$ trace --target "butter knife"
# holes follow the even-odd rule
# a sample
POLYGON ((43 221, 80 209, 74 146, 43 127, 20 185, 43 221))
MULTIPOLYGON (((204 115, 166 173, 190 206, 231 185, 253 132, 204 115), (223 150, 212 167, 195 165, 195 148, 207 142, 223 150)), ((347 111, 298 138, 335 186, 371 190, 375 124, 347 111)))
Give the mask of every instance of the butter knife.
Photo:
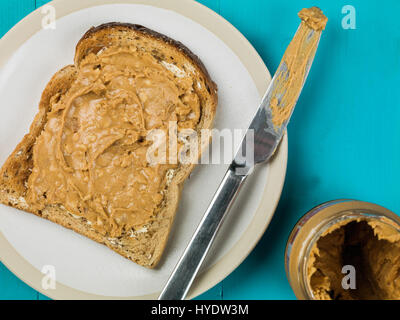
POLYGON ((241 187, 257 163, 265 163, 269 160, 277 148, 286 130, 287 125, 307 77, 317 49, 322 31, 325 27, 327 19, 319 8, 313 7, 308 9, 302 9, 299 13, 301 23, 295 35, 290 43, 274 76, 248 129, 238 151, 235 156, 202 219, 184 252, 177 264, 160 295, 158 300, 180 300, 185 298, 204 260, 227 213, 231 207, 241 187))

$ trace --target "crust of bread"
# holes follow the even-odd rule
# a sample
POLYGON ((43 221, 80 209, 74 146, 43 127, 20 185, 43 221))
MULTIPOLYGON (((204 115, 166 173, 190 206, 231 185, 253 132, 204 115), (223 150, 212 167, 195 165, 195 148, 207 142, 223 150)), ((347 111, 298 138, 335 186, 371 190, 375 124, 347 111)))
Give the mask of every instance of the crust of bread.
POLYGON ((181 43, 161 34, 140 25, 113 22, 91 28, 81 39, 77 44, 74 65, 66 66, 55 74, 49 82, 43 92, 39 106, 39 111, 35 117, 29 131, 6 161, 0 171, 0 203, 31 213, 61 225, 108 247, 123 256, 145 267, 153 268, 158 264, 165 248, 178 205, 181 192, 184 182, 194 168, 195 164, 185 165, 180 165, 168 186, 162 208, 154 221, 138 232, 125 233, 120 238, 112 238, 103 235, 96 231, 84 217, 76 216, 69 212, 61 205, 50 205, 39 211, 31 208, 25 199, 27 191, 27 182, 33 166, 33 147, 37 138, 41 133, 47 121, 47 117, 51 104, 51 100, 68 92, 69 88, 76 78, 80 63, 85 56, 92 52, 96 53, 107 46, 119 46, 121 41, 131 41, 136 44, 144 43, 151 48, 154 56, 163 61, 177 65, 187 72, 191 72, 201 79, 206 87, 200 92, 201 108, 201 117, 197 129, 211 129, 217 105, 217 86, 211 79, 205 67, 198 57, 181 43))

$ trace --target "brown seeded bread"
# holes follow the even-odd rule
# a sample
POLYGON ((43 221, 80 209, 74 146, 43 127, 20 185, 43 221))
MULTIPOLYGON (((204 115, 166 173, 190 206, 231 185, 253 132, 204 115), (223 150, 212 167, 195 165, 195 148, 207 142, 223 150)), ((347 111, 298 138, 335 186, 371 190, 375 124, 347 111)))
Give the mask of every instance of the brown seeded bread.
POLYGON ((211 128, 217 105, 217 88, 199 58, 181 43, 139 25, 116 23, 108 23, 90 29, 77 44, 74 65, 67 66, 56 73, 52 78, 43 92, 39 106, 39 111, 32 123, 30 130, 8 158, 0 171, 0 202, 7 205, 29 212, 54 222, 107 246, 121 255, 143 266, 151 268, 155 267, 159 261, 164 250, 177 208, 182 187, 185 180, 193 169, 194 165, 179 165, 170 183, 164 193, 165 197, 160 211, 155 220, 148 225, 146 232, 124 233, 120 238, 111 238, 98 232, 88 224, 85 218, 73 215, 61 205, 48 205, 42 210, 36 210, 30 207, 26 200, 27 188, 27 182, 33 168, 33 149, 36 139, 41 133, 47 121, 47 115, 51 106, 51 100, 66 93, 76 78, 80 63, 85 56, 91 52, 96 53, 105 47, 118 46, 124 43, 149 51, 161 62, 174 63, 177 67, 190 73, 194 79, 194 83, 201 82, 203 86, 201 91, 197 91, 201 102, 201 115, 197 130, 211 128))

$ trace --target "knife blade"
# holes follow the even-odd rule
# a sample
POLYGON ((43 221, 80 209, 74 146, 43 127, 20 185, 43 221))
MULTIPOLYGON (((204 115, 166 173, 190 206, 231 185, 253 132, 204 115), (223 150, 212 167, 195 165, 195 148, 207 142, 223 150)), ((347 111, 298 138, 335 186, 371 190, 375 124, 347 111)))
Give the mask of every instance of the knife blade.
POLYGON ((240 147, 226 173, 200 223, 160 295, 158 300, 172 300, 185 298, 205 258, 226 215, 236 198, 243 184, 252 171, 256 164, 266 162, 271 158, 278 146, 285 131, 307 77, 317 49, 322 31, 325 26, 327 19, 319 8, 313 7, 308 9, 304 9, 299 12, 301 23, 288 47, 276 72, 244 137, 240 147))

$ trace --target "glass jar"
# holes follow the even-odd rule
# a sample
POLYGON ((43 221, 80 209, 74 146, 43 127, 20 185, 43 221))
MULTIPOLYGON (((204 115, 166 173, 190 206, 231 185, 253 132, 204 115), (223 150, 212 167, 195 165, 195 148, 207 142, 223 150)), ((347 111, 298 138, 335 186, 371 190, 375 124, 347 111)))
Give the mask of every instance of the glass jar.
POLYGON ((374 221, 386 226, 391 229, 400 240, 400 217, 385 208, 375 204, 359 201, 347 199, 328 201, 312 209, 299 220, 293 229, 290 235, 286 246, 285 255, 285 267, 288 280, 297 298, 302 299, 315 300, 316 298, 311 287, 308 272, 311 254, 311 250, 315 247, 319 239, 326 234, 328 230, 337 226, 345 225, 351 221, 374 221))

